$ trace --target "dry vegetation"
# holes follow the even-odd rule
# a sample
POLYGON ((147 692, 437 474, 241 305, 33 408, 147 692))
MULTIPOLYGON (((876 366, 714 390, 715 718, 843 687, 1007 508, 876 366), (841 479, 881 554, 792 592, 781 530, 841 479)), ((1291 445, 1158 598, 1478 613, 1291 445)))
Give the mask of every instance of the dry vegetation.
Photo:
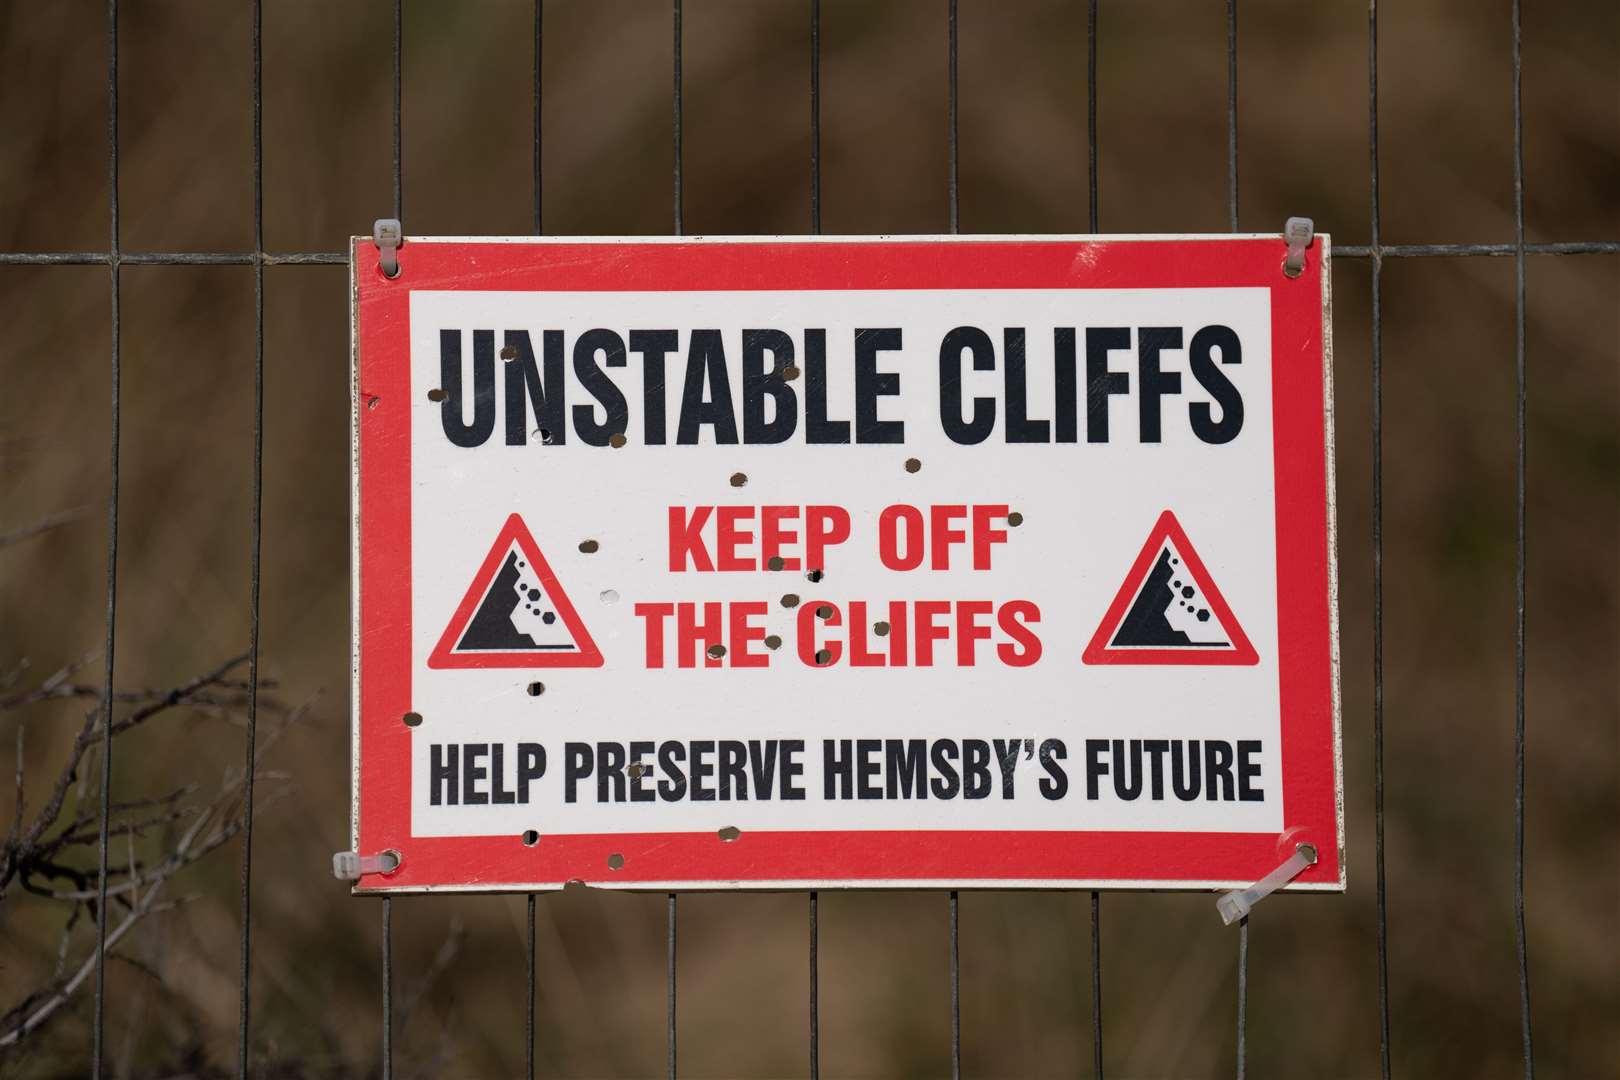
MULTIPOLYGON (((1385 616, 1391 999, 1396 1066, 1403 1076, 1519 1076, 1511 905, 1514 498, 1513 260, 1389 260, 1384 275, 1385 616)), ((116 722, 165 706, 117 738, 114 928, 146 904, 109 964, 108 1046, 118 1077, 223 1076, 235 1058, 242 671, 218 665, 247 647, 254 287, 248 268, 129 267, 123 273, 123 428, 116 722)), ((1540 1075, 1577 1078, 1620 1074, 1620 861, 1620 559, 1620 258, 1535 258, 1529 267, 1529 909, 1540 1075)), ((347 317, 343 268, 276 267, 266 273, 264 568, 262 738, 292 703, 309 703, 266 754, 255 850, 254 1064, 258 1076, 357 1076, 377 1069, 379 904, 349 897, 325 867, 347 832, 347 317)), ((0 1037, 8 1041, 78 971, 90 939, 95 859, 79 794, 99 760, 83 739, 100 662, 66 675, 103 636, 109 309, 105 268, 0 268, 0 776, 21 776, 21 806, 0 811, 6 883, 0 907, 0 1037), (36 833, 66 763, 81 767, 36 833)), ((1350 894, 1269 901, 1253 921, 1249 1045, 1253 1074, 1364 1078, 1378 1071, 1372 863, 1369 266, 1343 259, 1334 279, 1350 894)), ((128 0, 122 20, 122 242, 129 251, 246 250, 252 245, 248 6, 128 0)), ((1381 44, 1383 236, 1389 243, 1513 239, 1509 0, 1386 3, 1381 44)), ((391 204, 389 4, 274 0, 265 19, 265 229, 270 250, 338 250, 391 204)), ((550 0, 545 37, 545 221, 548 233, 669 232, 669 10, 654 0, 550 0)), ((407 2, 404 222, 415 233, 511 233, 531 230, 529 4, 407 2)), ((962 0, 962 223, 965 231, 1076 232, 1086 227, 1085 4, 962 0)), ((1222 231, 1226 217, 1224 4, 1103 2, 1099 200, 1104 231, 1222 231)), ((809 227, 805 0, 686 0, 686 225, 689 232, 803 232, 809 227)), ((1368 238, 1365 3, 1242 3, 1242 225, 1259 230, 1307 212, 1342 245, 1368 238)), ((824 227, 831 233, 938 231, 945 226, 945 2, 824 2, 824 227)), ((103 8, 97 2, 0 3, 0 250, 92 250, 107 245, 103 8)), ((963 1034, 968 1076, 1070 1077, 1090 1068, 1087 897, 974 893, 962 899, 963 1034)), ((821 907, 821 1063, 827 1076, 942 1076, 947 1070, 946 904, 934 894, 825 895, 821 907)), ((1235 942, 1206 896, 1116 895, 1102 899, 1109 1076, 1209 1076, 1232 1068, 1235 942)), ((1607 0, 1525 4, 1526 220, 1533 241, 1620 238, 1620 9, 1607 0)), ((523 1065, 523 899, 415 898, 394 903, 400 1075, 509 1077, 523 1065)), ((681 1064, 692 1077, 803 1076, 806 1053, 804 896, 696 896, 681 903, 681 1064)), ((568 892, 539 903, 539 1064, 545 1076, 651 1076, 663 1069, 663 899, 568 892)), ((82 1076, 90 1026, 85 984, 0 1059, 6 1076, 82 1076)))

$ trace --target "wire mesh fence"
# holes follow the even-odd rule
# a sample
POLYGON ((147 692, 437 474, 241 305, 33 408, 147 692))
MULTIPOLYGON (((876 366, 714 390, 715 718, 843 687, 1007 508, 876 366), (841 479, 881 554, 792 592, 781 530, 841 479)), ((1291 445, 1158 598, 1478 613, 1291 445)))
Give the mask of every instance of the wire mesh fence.
MULTIPOLYGON (((1525 172, 1520 3, 1514 0, 1499 30, 1512 44, 1510 68, 1497 74, 1512 85, 1513 237, 1385 244, 1380 203, 1378 3, 1370 0, 1366 23, 1367 179, 1370 233, 1365 244, 1335 243, 1338 257, 1363 261, 1370 279, 1371 535, 1341 537, 1344 561, 1370 557, 1375 927, 1380 1075, 1396 1073, 1390 1026, 1388 903, 1384 823, 1384 423, 1383 308, 1385 261, 1436 258, 1504 258, 1514 260, 1514 631, 1512 787, 1501 793, 1513 806, 1512 903, 1523 1075, 1534 1076, 1530 969, 1525 922, 1525 826, 1528 483, 1526 277, 1536 258, 1620 255, 1620 240, 1597 239, 1532 242, 1525 237, 1525 172)), ((120 224, 119 1, 106 6, 106 149, 108 242, 105 251, 0 251, 0 265, 87 265, 107 268, 111 334, 106 387, 110 406, 109 491, 106 505, 105 630, 97 728, 102 765, 97 789, 95 912, 108 912, 109 885, 116 877, 114 774, 132 765, 114 754, 121 722, 116 719, 120 534, 133 523, 121 518, 121 282, 125 266, 250 266, 254 280, 249 635, 241 693, 244 716, 240 803, 240 850, 236 1074, 253 1074, 254 784, 260 753, 260 650, 266 360, 265 267, 345 264, 343 251, 266 251, 264 201, 262 1, 252 4, 251 68, 252 72, 252 250, 168 252, 124 250, 120 224)), ((961 230, 959 15, 957 0, 942 0, 937 17, 945 22, 948 152, 945 176, 948 232, 961 230)), ((820 0, 805 0, 808 35, 808 213, 812 233, 822 228, 822 17, 820 0)), ((1108 41, 1099 27, 1099 0, 1090 0, 1085 9, 1086 222, 1093 233, 1101 229, 1098 171, 1098 58, 1108 41)), ((407 62, 410 58, 402 0, 394 0, 391 51, 392 103, 392 215, 411 225, 404 198, 407 62)), ((1238 0, 1226 0, 1226 198, 1230 229, 1239 230, 1240 21, 1238 0)), ((683 234, 683 2, 672 0, 671 15, 671 232, 683 234)), ((1089 899, 1091 1060, 1095 1076, 1104 1076, 1103 920, 1109 907, 1132 903, 1091 893, 1089 899)), ((543 231, 544 134, 541 123, 546 5, 534 0, 532 57, 532 230, 543 231)), ((396 1016, 392 900, 383 897, 380 906, 380 1072, 392 1077, 396 1016)), ((678 1076, 680 895, 666 896, 665 1059, 668 1077, 678 1076)), ((93 966, 91 1075, 106 1074, 107 950, 117 944, 118 924, 97 915, 93 966)), ((959 895, 953 892, 938 898, 948 911, 949 1037, 950 1074, 963 1075, 959 895)), ((821 1075, 818 896, 807 895, 808 984, 804 990, 809 1076, 821 1075)), ((535 955, 536 897, 526 899, 525 1063, 528 1076, 536 1075, 536 995, 546 967, 535 955)), ((1235 938, 1236 1073, 1246 1075, 1250 926, 1245 918, 1235 938)), ((50 1015, 36 1007, 17 1016, 11 1032, 21 1036, 50 1015)), ((1282 223, 1247 221, 1245 227, 1265 230, 1282 223)))

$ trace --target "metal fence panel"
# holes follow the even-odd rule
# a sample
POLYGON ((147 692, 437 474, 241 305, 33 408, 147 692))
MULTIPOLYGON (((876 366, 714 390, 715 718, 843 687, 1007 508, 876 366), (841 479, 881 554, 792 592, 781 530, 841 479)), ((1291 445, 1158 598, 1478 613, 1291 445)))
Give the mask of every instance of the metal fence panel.
MULTIPOLYGON (((1385 243, 1380 228, 1378 2, 1369 0, 1367 21, 1369 238, 1365 245, 1340 245, 1338 257, 1367 260, 1371 283, 1371 505, 1373 746, 1379 1049, 1381 1076, 1392 1076, 1384 801, 1384 621, 1382 277, 1384 260, 1444 257, 1512 257, 1515 265, 1515 600, 1514 738, 1512 891, 1524 1075, 1535 1075, 1524 888, 1525 833, 1527 440, 1526 271, 1531 256, 1620 255, 1620 240, 1529 243, 1525 237, 1521 10, 1513 0, 1510 21, 1512 102, 1514 235, 1511 242, 1385 243)), ((107 373, 111 424, 106 573, 105 656, 100 707, 103 766, 99 785, 99 909, 107 904, 120 520, 120 273, 123 265, 252 266, 254 281, 253 431, 248 719, 243 744, 245 803, 241 834, 237 1076, 249 1076, 252 1044, 253 782, 257 749, 263 480, 265 339, 264 267, 344 264, 344 252, 265 250, 262 114, 262 0, 252 0, 252 79, 253 250, 218 252, 127 252, 121 247, 119 220, 119 0, 108 0, 106 10, 108 245, 104 252, 0 252, 0 265, 99 265, 108 268, 111 331, 107 373)), ((810 229, 821 232, 821 4, 809 0, 810 229)), ((948 231, 960 228, 958 0, 946 0, 941 13, 948 23, 948 231)), ((1228 200, 1230 229, 1239 229, 1238 2, 1226 0, 1228 200)), ((1097 176, 1099 0, 1088 0, 1086 57, 1088 216, 1091 232, 1100 231, 1097 176)), ((393 216, 403 220, 403 94, 405 49, 402 0, 393 0, 392 80, 393 216)), ((682 0, 672 0, 672 231, 682 234, 682 0)), ((533 0, 533 229, 541 233, 542 151, 541 113, 544 0, 533 0)), ((666 1007, 666 1075, 677 1077, 678 895, 667 896, 666 1007)), ((1101 897, 1092 891, 1090 899, 1091 1027, 1093 1074, 1103 1077, 1101 897)), ((393 1006, 392 901, 381 899, 381 1071, 392 1076, 393 1006)), ((943 897, 949 911, 950 1059, 953 1077, 962 1072, 958 895, 943 897)), ((819 1077, 818 895, 808 893, 808 1070, 819 1077)), ((98 918, 95 949, 92 1069, 103 1076, 108 920, 98 918)), ((540 967, 535 954, 535 896, 527 896, 525 1068, 534 1077, 536 986, 540 967)), ((1247 966, 1250 931, 1246 917, 1237 936, 1236 1024, 1238 1077, 1245 1076, 1247 1049, 1247 966)))

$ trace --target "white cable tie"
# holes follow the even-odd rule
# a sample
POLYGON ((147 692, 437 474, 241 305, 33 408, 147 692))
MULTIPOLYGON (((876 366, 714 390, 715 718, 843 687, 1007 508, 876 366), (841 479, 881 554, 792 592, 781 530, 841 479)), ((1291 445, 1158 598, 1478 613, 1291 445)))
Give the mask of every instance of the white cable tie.
POLYGON ((373 855, 362 855, 353 851, 335 852, 332 857, 332 870, 336 879, 353 881, 358 880, 365 874, 389 874, 398 869, 402 861, 400 853, 392 849, 373 855))
POLYGON ((400 274, 400 267, 397 255, 399 247, 403 244, 402 224, 398 219, 378 219, 374 222, 373 239, 379 251, 380 258, 379 267, 387 278, 395 278, 400 274))
POLYGON ((1287 251, 1283 264, 1283 273, 1290 278, 1298 278, 1303 271, 1305 263, 1305 252, 1314 240, 1314 221, 1309 217, 1291 217, 1286 220, 1283 236, 1287 246, 1287 251))
POLYGON ((1248 915, 1255 904, 1286 884, 1318 861, 1317 847, 1309 843, 1299 843, 1292 856, 1252 886, 1228 892, 1217 898, 1217 908, 1225 925, 1229 925, 1248 915))

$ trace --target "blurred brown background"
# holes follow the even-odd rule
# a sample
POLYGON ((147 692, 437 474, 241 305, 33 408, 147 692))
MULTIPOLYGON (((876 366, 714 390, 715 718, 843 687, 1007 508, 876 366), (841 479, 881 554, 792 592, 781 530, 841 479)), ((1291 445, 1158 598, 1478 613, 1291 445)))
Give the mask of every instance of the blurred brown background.
MULTIPOLYGON (((1401 1076, 1521 1076, 1511 897, 1514 610, 1514 266, 1512 258, 1387 260, 1383 288, 1389 950, 1394 1065, 1401 1076)), ((1539 1076, 1620 1076, 1620 557, 1620 256, 1533 257, 1529 263, 1528 914, 1539 1076)), ((255 847, 254 1070, 265 1077, 374 1075, 379 1037, 379 902, 350 898, 326 866, 348 835, 347 271, 299 265, 266 270, 263 664, 281 699, 315 706, 265 763, 295 789, 259 819, 255 847)), ((125 267, 118 685, 172 685, 245 648, 248 629, 254 330, 250 267, 125 267)), ((1378 1073, 1372 826, 1370 262, 1343 258, 1333 273, 1349 894, 1269 901, 1253 920, 1249 983, 1251 1076, 1369 1077, 1378 1073)), ((71 523, 0 549, 0 669, 28 660, 23 687, 100 645, 105 597, 109 303, 105 267, 0 267, 0 534, 77 506, 91 509, 71 523)), ((127 0, 121 15, 122 244, 128 252, 252 249, 249 5, 127 0)), ((1511 25, 1509 0, 1407 0, 1380 13, 1382 216, 1385 242, 1512 241, 1511 25)), ((335 252, 392 207, 390 3, 269 0, 264 17, 264 207, 267 250, 335 252)), ((653 0, 549 0, 544 36, 544 230, 554 234, 671 232, 670 8, 653 0)), ((405 4, 404 217, 407 233, 502 234, 531 231, 531 7, 526 1, 405 4)), ((1103 2, 1100 26, 1099 153, 1101 229, 1120 233, 1226 230, 1225 6, 1216 1, 1103 2)), ((1241 224, 1258 232, 1307 213, 1341 245, 1368 242, 1366 4, 1243 0, 1240 31, 1241 224)), ((693 234, 809 231, 808 0, 685 0, 685 226, 693 234)), ((961 0, 961 219, 963 232, 1080 232, 1086 229, 1085 3, 961 0)), ((946 0, 824 0, 822 30, 824 231, 942 232, 947 224, 946 0)), ((92 0, 5 0, 0 18, 0 251, 107 248, 105 8, 92 0)), ((960 901, 964 1073, 978 1078, 1090 1075, 1088 895, 986 893, 960 901)), ((948 1074, 947 907, 941 894, 826 894, 821 903, 821 1062, 826 1077, 936 1077, 948 1074)), ((1236 940, 1205 895, 1118 895, 1102 898, 1106 1064, 1111 1077, 1213 1077, 1233 1069, 1236 940)), ((680 1062, 690 1078, 806 1075, 806 899, 796 895, 689 896, 680 905, 680 1062)), ((1526 228, 1531 241, 1620 239, 1620 8, 1608 0, 1562 0, 1524 5, 1526 228)), ((523 1068, 523 898, 479 896, 394 902, 398 1076, 505 1077, 523 1068)), ((663 1071, 664 898, 569 893, 539 903, 538 1067, 545 1077, 653 1076, 663 1071)), ((147 923, 109 964, 108 1059, 128 1077, 215 1076, 235 1062, 238 849, 229 846, 192 869, 179 887, 201 899, 147 923)), ((241 757, 241 729, 202 716, 173 718, 120 744, 114 797, 131 799, 189 779, 211 784, 241 757)), ((63 917, 59 907, 15 891, 0 904, 0 1009, 50 976, 63 917)), ((53 776, 86 705, 49 703, 0 716, 0 775, 9 775, 20 722, 31 791, 53 776)), ((84 1075, 90 1008, 85 994, 0 1069, 16 1077, 84 1075)))

